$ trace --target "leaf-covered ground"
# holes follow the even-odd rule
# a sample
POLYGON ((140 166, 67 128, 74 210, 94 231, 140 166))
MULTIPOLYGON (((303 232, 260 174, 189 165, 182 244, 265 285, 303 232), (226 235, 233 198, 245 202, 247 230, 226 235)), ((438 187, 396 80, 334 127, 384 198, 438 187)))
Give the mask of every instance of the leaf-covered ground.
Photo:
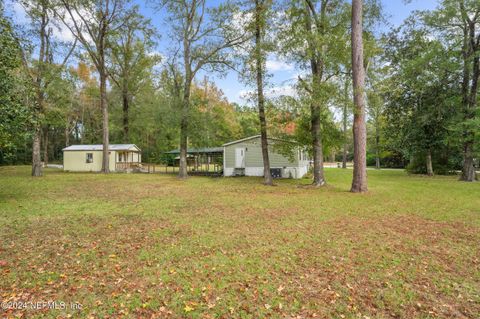
POLYGON ((1 167, 0 173, 0 283, 1 317, 48 318, 406 318, 480 318, 480 183, 469 184, 457 182, 455 177, 413 177, 399 171, 369 171, 370 192, 365 195, 348 193, 352 170, 327 169, 328 186, 322 189, 299 187, 309 181, 282 180, 274 187, 264 187, 257 178, 210 178, 194 177, 182 182, 171 175, 149 174, 69 174, 49 168, 43 178, 31 179, 28 167, 1 167), (56 310, 51 305, 37 303, 56 301, 56 310))

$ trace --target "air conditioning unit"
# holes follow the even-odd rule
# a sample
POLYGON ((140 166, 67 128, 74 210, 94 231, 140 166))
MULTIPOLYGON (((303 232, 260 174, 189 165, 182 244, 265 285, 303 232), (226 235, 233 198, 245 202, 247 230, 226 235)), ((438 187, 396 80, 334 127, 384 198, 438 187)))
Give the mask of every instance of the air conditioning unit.
POLYGON ((271 168, 270 171, 272 178, 281 178, 282 176, 282 169, 280 168, 271 168))

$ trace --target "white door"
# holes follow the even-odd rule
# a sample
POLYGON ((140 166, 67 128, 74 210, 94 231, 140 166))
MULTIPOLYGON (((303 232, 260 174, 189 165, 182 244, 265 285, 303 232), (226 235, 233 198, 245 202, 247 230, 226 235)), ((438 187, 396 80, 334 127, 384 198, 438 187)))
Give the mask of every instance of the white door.
POLYGON ((236 148, 235 151, 235 168, 245 168, 245 148, 236 148))

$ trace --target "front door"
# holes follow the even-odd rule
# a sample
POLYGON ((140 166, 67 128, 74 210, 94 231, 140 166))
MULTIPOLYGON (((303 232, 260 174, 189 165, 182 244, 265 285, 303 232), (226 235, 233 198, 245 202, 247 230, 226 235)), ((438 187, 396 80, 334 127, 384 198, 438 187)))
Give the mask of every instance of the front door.
POLYGON ((235 168, 245 168, 245 148, 236 148, 235 151, 235 168))

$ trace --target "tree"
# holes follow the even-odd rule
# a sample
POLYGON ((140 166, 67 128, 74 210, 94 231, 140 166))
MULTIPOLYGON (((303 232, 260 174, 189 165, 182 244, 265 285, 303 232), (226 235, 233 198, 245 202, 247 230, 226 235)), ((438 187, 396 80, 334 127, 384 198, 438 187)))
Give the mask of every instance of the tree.
MULTIPOLYGON (((35 1, 22 1, 20 2, 29 18, 33 36, 33 41, 39 44, 37 59, 29 59, 30 55, 28 46, 22 46, 22 60, 24 68, 35 90, 35 96, 33 105, 33 126, 32 165, 32 175, 37 177, 42 175, 41 153, 41 145, 42 123, 45 115, 46 99, 46 92, 51 84, 54 77, 60 74, 74 49, 76 43, 73 43, 61 63, 55 65, 54 58, 54 39, 52 33, 52 20, 54 7, 54 3, 48 0, 37 0, 35 1)), ((19 43, 23 42, 18 40, 19 43)))
POLYGON ((345 169, 347 168, 348 145, 349 140, 348 137, 348 131, 347 131, 349 112, 351 103, 351 99, 349 90, 350 82, 350 76, 351 78, 350 72, 346 72, 344 80, 344 87, 343 94, 344 92, 342 103, 343 104, 342 111, 342 123, 343 139, 344 139, 343 143, 342 164, 342 168, 345 169))
POLYGON ((113 33, 111 38, 108 40, 111 51, 108 68, 108 72, 112 81, 120 92, 122 99, 122 105, 123 115, 122 119, 123 135, 122 139, 125 143, 129 143, 129 116, 130 106, 135 96, 149 78, 148 74, 156 63, 160 61, 160 56, 151 54, 155 44, 152 39, 154 35, 154 30, 151 26, 149 21, 139 14, 138 10, 138 6, 134 6, 126 15, 124 24, 122 28, 113 33))
POLYGON ((378 91, 377 92, 374 87, 367 92, 368 106, 369 121, 373 127, 374 132, 373 141, 375 157, 375 168, 380 170, 381 166, 380 154, 381 152, 381 131, 382 125, 383 107, 383 103, 382 97, 378 91))
POLYGON ((46 79, 46 64, 51 63, 49 51, 50 43, 50 32, 47 28, 49 21, 49 5, 47 0, 30 3, 28 2, 24 3, 26 11, 31 20, 31 24, 38 28, 34 31, 37 36, 40 43, 37 64, 35 73, 32 72, 32 68, 27 61, 27 54, 23 51, 23 60, 25 69, 34 84, 36 93, 33 111, 34 117, 34 127, 32 151, 32 176, 42 176, 41 151, 41 118, 44 110, 44 106, 46 79))
POLYGON ((41 120, 40 118, 44 108, 45 72, 46 65, 49 61, 49 39, 50 35, 47 32, 47 27, 49 18, 48 13, 48 5, 47 1, 40 1, 38 5, 41 8, 35 8, 28 11, 31 19, 39 21, 39 28, 38 33, 40 40, 40 44, 37 70, 35 78, 36 90, 37 91, 34 112, 35 116, 35 120, 32 153, 32 176, 41 176, 42 174, 41 156, 40 152, 41 134, 41 120))
POLYGON ((267 127, 265 112, 264 81, 265 74, 264 73, 264 69, 266 58, 266 54, 264 48, 263 38, 266 31, 266 14, 269 5, 268 0, 255 0, 254 27, 255 25, 255 43, 254 48, 257 91, 257 99, 260 125, 261 143, 264 172, 264 185, 272 185, 273 181, 270 170, 270 165, 268 148, 267 127))
POLYGON ((15 36, 11 21, 4 14, 3 3, 0 3, 0 104, 0 163, 8 162, 9 158, 13 155, 16 145, 27 137, 27 131, 31 124, 31 111, 29 107, 29 101, 33 92, 31 84, 26 80, 21 71, 21 48, 15 36))
MULTIPOLYGON (((389 62, 386 72, 389 76, 382 81, 384 88, 380 88, 381 93, 386 99, 386 107, 384 113, 386 121, 386 127, 390 141, 395 140, 395 149, 403 153, 411 161, 407 168, 412 173, 424 173, 431 176, 436 172, 441 172, 450 167, 449 160, 445 159, 454 143, 448 140, 455 135, 453 128, 459 120, 455 110, 455 105, 460 101, 458 92, 460 83, 459 60, 454 52, 448 50, 443 42, 431 37, 431 31, 427 28, 417 26, 416 17, 412 17, 399 28, 394 30, 389 34, 385 46, 385 59, 389 62)), ((370 110, 377 104, 378 94, 369 90, 370 110)), ((456 136, 457 146, 461 136, 456 136)))
MULTIPOLYGON (((375 169, 381 169, 381 142, 382 128, 384 120, 383 114, 385 102, 384 100, 385 92, 390 89, 385 84, 388 67, 383 67, 381 66, 384 61, 373 55, 368 62, 368 80, 366 86, 366 94, 368 118, 367 124, 367 129, 369 125, 372 129, 372 139, 367 141, 367 146, 373 144, 373 151, 375 158, 375 169)), ((370 146, 366 152, 370 154, 372 149, 370 146)), ((367 135, 370 136, 368 129, 367 130, 367 135)), ((367 153, 367 155, 367 163, 369 158, 367 153)), ((376 50, 368 50, 374 52, 376 50)))
MULTIPOLYGON (((459 9, 456 15, 452 17, 453 23, 459 20, 461 21, 461 28, 463 35, 462 57, 464 65, 463 68, 462 94, 462 103, 464 111, 464 115, 465 125, 463 134, 464 142, 464 162, 461 175, 460 180, 471 182, 478 179, 475 170, 474 159, 475 132, 471 127, 475 120, 478 101, 477 97, 478 93, 478 84, 480 76, 480 34, 477 30, 480 26, 480 4, 478 0, 462 0, 458 1, 459 9)), ((447 8, 450 4, 448 0, 443 3, 447 8)))
POLYGON ((363 49, 363 28, 362 24, 363 6, 363 0, 352 0, 352 72, 353 84, 354 106, 353 137, 354 135, 354 163, 351 193, 365 192, 368 190, 367 183, 366 158, 366 138, 365 105, 365 75, 363 49))
MULTIPOLYGON (((66 119, 71 115, 74 108, 75 90, 74 79, 70 71, 63 68, 56 70, 56 74, 52 74, 50 82, 45 92, 47 97, 45 105, 43 127, 43 139, 42 143, 43 153, 43 160, 46 165, 50 159, 55 160, 59 154, 56 150, 60 144, 59 138, 63 138, 63 136, 58 136, 57 132, 64 133, 66 129, 71 130, 70 125, 66 119)), ((68 136, 65 136, 65 141, 68 142, 68 136)))
POLYGON ((100 107, 102 111, 103 127, 103 140, 102 173, 109 173, 109 126, 107 92, 107 79, 108 75, 107 64, 107 52, 109 40, 113 33, 121 27, 124 23, 122 16, 125 4, 125 0, 90 0, 86 1, 78 0, 59 0, 62 5, 64 12, 57 10, 59 16, 65 25, 82 45, 88 54, 96 68, 99 75, 100 107))
POLYGON ((182 89, 177 91, 182 94, 181 101, 180 145, 180 159, 179 178, 187 178, 187 144, 189 132, 189 120, 191 105, 191 92, 193 80, 200 70, 220 71, 230 65, 227 50, 246 40, 243 33, 239 34, 233 29, 231 24, 233 11, 231 7, 227 4, 215 9, 207 10, 206 5, 206 0, 162 0, 159 5, 166 8, 169 14, 169 21, 172 26, 172 35, 177 42, 179 46, 175 51, 172 58, 174 64, 180 64, 183 69, 183 82, 182 89))
POLYGON ((239 122, 238 115, 233 105, 228 102, 221 89, 218 88, 214 82, 210 82, 206 76, 203 81, 195 85, 192 91, 192 131, 190 135, 190 142, 193 147, 215 147, 231 141, 239 139, 245 136, 241 134, 242 129, 239 122))
POLYGON ((314 165, 313 174, 313 185, 318 187, 326 184, 323 167, 323 138, 325 133, 322 129, 322 119, 328 118, 328 104, 338 89, 333 80, 341 71, 341 66, 348 59, 346 54, 348 23, 348 5, 346 1, 340 0, 293 0, 288 2, 287 16, 289 23, 279 25, 281 31, 279 38, 282 54, 296 63, 303 69, 308 70, 308 76, 299 77, 300 89, 307 92, 310 97, 310 132, 312 144, 314 165))
POLYGON ((75 92, 71 97, 71 105, 70 109, 71 113, 66 115, 69 129, 72 132, 75 143, 85 144, 86 143, 101 143, 103 138, 102 133, 102 111, 100 108, 100 99, 98 77, 94 74, 95 70, 95 66, 91 65, 91 61, 86 57, 86 61, 80 61, 77 67, 71 66, 69 70, 75 87, 75 92))
POLYGON ((247 0, 241 2, 242 6, 242 11, 237 14, 236 22, 245 33, 250 41, 246 41, 244 45, 237 50, 238 59, 241 63, 242 69, 240 73, 241 79, 249 86, 253 88, 250 98, 255 104, 258 111, 258 117, 260 129, 261 145, 263 164, 264 185, 273 185, 273 180, 271 176, 270 167, 268 136, 269 129, 267 121, 267 106, 269 102, 265 95, 265 88, 268 84, 267 80, 268 76, 266 65, 267 56, 275 51, 273 24, 275 20, 274 17, 273 2, 270 0, 247 0))
POLYGON ((307 36, 307 43, 310 54, 310 59, 312 82, 311 95, 312 93, 311 112, 311 130, 313 145, 313 159, 314 165, 313 176, 314 174, 313 183, 316 186, 322 186, 326 183, 325 180, 323 165, 323 149, 321 133, 320 134, 321 125, 320 121, 321 115, 321 84, 324 71, 322 55, 316 44, 317 33, 321 38, 326 32, 325 23, 328 0, 321 0, 320 16, 318 16, 313 2, 309 0, 305 0, 305 30, 309 36, 307 36), (315 22, 315 31, 312 27, 312 17, 315 22))
POLYGON ((463 116, 463 121, 461 125, 463 145, 463 165, 460 180, 471 182, 477 180, 474 164, 476 137, 477 132, 479 131, 477 114, 478 110, 478 85, 480 74, 480 33, 478 30, 480 26, 480 4, 478 0, 442 0, 438 9, 425 15, 425 22, 436 31, 440 32, 444 38, 444 41, 448 41, 455 50, 458 50, 462 58, 462 81, 461 92, 462 96, 461 109, 463 116))
MULTIPOLYGON (((381 65, 385 62, 381 59, 384 55, 382 50, 379 45, 379 41, 375 37, 371 31, 364 31, 363 45, 365 53, 364 58, 365 69, 367 80, 365 85, 366 110, 369 116, 367 123, 367 136, 370 135, 368 131, 368 125, 373 126, 373 143, 371 143, 367 138, 367 146, 373 144, 373 150, 375 158, 375 166, 377 170, 381 168, 380 158, 381 148, 381 129, 383 121, 384 97, 384 91, 388 89, 383 85, 385 78, 385 73, 386 67, 381 65)), ((367 151, 367 166, 369 157, 368 155, 370 148, 367 151)))

